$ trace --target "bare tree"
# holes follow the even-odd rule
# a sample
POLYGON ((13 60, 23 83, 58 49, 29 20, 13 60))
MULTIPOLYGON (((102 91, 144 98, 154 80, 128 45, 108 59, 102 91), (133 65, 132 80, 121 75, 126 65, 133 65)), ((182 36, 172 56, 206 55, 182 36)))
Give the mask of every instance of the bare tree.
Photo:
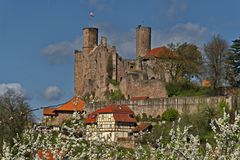
POLYGON ((209 75, 212 82, 212 86, 215 93, 215 95, 219 95, 219 87, 222 87, 223 83, 224 75, 224 64, 226 59, 226 55, 228 47, 227 42, 218 35, 214 35, 209 43, 208 43, 204 46, 204 50, 206 55, 207 68, 208 67, 210 75, 209 75))
POLYGON ((17 95, 13 92, 10 91, 8 92, 2 96, 0 96, 0 151, 1 151, 2 144, 4 140, 8 142, 13 143, 13 139, 17 134, 21 135, 21 134, 26 127, 27 127, 29 123, 33 122, 33 116, 31 112, 30 107, 26 101, 24 97, 17 95))

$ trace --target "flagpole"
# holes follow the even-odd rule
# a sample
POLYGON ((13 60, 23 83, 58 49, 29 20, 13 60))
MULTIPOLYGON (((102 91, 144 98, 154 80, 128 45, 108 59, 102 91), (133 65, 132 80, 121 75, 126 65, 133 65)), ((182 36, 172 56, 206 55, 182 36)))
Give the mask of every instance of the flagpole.
POLYGON ((89 27, 93 27, 93 19, 95 15, 93 11, 90 11, 89 14, 89 27), (92 23, 92 24, 91 25, 91 23, 92 23))

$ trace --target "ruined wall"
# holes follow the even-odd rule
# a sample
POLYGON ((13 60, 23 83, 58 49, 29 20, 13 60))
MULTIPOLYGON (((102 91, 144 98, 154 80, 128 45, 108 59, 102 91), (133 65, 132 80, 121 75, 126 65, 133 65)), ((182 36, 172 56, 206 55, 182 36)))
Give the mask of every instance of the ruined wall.
MULTIPOLYGON (((100 46, 98 43, 98 28, 83 28, 83 51, 75 51, 74 78, 74 95, 83 98, 91 95, 98 98, 95 100, 107 100, 106 93, 115 89, 109 85, 109 79, 115 80, 122 83, 120 85, 120 90, 122 91, 126 98, 134 96, 148 96, 152 98, 166 97, 166 92, 164 84, 160 80, 152 81, 154 80, 146 81, 142 81, 148 79, 146 76, 148 71, 139 70, 138 65, 138 61, 125 59, 119 56, 117 52, 115 47, 110 47, 107 43, 107 37, 102 37, 100 46), (135 73, 136 72, 140 73, 141 77, 139 79, 129 78, 129 74, 135 73)), ((138 26, 136 30, 136 53, 138 57, 143 56, 151 49, 151 28, 148 27, 138 26)))
POLYGON ((83 85, 83 81, 79 80, 82 78, 83 69, 81 60, 84 58, 83 55, 83 53, 79 51, 76 50, 74 56, 74 95, 75 97, 80 96, 81 96, 81 95, 83 91, 82 87, 83 85))
POLYGON ((169 68, 171 68, 173 67, 169 61, 164 59, 160 59, 153 57, 149 57, 151 58, 145 59, 140 63, 142 63, 143 73, 144 71, 147 75, 148 79, 158 79, 164 82, 170 82, 170 72, 169 68))
POLYGON ((107 79, 108 77, 107 67, 108 67, 109 58, 111 58, 111 54, 108 52, 107 48, 101 45, 98 45, 100 46, 94 48, 91 52, 87 54, 85 53, 75 53, 75 83, 75 96, 79 96, 83 98, 87 95, 92 95, 101 99, 101 101, 105 99, 104 95, 107 89, 108 83, 107 79))
MULTIPOLYGON (((168 108, 172 107, 176 109, 180 113, 191 113, 195 112, 199 110, 199 108, 203 106, 203 104, 216 105, 223 100, 225 100, 231 108, 240 107, 240 97, 231 96, 227 97, 226 96, 223 96, 219 97, 177 97, 165 98, 153 99, 145 100, 133 101, 127 100, 117 101, 116 104, 123 104, 127 105, 134 111, 135 115, 145 113, 149 115, 155 116, 160 115, 168 108)), ((85 110, 89 113, 110 104, 111 103, 101 102, 97 102, 99 103, 90 104, 86 104, 85 110)))
POLYGON ((119 87, 122 93, 125 97, 127 99, 137 96, 147 96, 151 98, 154 98, 167 97, 167 93, 165 88, 165 84, 162 81, 158 80, 142 80, 145 79, 143 74, 139 73, 133 73, 131 74, 130 74, 121 81, 119 87))

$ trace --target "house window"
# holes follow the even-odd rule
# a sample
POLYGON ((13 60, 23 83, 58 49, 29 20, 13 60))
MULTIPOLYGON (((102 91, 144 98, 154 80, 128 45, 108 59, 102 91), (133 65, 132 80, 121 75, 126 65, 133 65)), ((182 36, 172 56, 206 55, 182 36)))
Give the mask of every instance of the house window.
POLYGON ((112 128, 112 124, 110 124, 109 127, 112 128))

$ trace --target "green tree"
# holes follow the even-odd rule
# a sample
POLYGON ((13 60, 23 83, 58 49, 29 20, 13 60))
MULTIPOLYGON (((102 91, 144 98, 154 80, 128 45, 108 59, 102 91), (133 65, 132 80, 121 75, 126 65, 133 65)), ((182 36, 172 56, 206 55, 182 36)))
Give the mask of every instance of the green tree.
POLYGON ((185 79, 190 81, 193 77, 199 77, 200 74, 202 69, 203 61, 203 57, 201 53, 196 45, 190 43, 176 44, 170 43, 172 44, 168 44, 168 48, 173 52, 174 52, 175 57, 169 60, 170 62, 168 67, 168 71, 172 81, 174 82, 178 82, 180 80, 185 79))
POLYGON ((215 93, 215 95, 219 95, 219 87, 223 86, 222 85, 223 78, 225 77, 224 74, 224 66, 226 59, 226 54, 228 46, 226 41, 219 36, 221 35, 214 35, 212 38, 212 40, 204 46, 204 50, 206 55, 206 60, 210 75, 209 76, 212 82, 212 86, 215 93))
POLYGON ((180 58, 179 66, 181 70, 181 76, 187 79, 187 80, 191 80, 194 77, 199 77, 200 73, 201 74, 203 62, 203 58, 201 53, 196 45, 187 43, 184 43, 179 46, 176 51, 180 58))
POLYGON ((179 114, 177 110, 173 108, 168 108, 167 110, 163 112, 162 116, 162 120, 164 120, 170 122, 177 120, 179 116, 179 114))
POLYGON ((232 45, 230 47, 229 51, 227 55, 226 66, 226 78, 231 86, 236 87, 240 87, 240 36, 239 38, 233 41, 232 40, 232 45))

